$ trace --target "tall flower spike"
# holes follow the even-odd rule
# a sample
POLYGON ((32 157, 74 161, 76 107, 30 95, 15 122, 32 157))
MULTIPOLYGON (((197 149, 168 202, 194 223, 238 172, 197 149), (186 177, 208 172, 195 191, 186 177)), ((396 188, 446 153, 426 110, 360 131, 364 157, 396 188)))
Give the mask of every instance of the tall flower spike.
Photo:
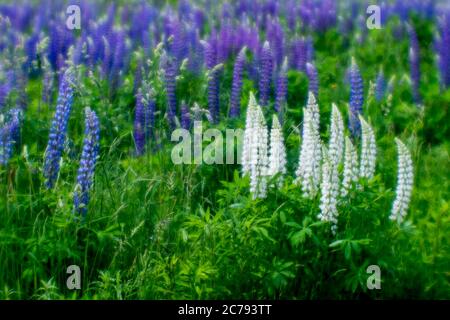
POLYGON ((87 208, 89 201, 89 194, 93 181, 96 163, 99 150, 99 123, 97 115, 88 107, 85 110, 85 134, 81 158, 77 176, 77 183, 74 194, 74 202, 75 212, 76 212, 85 216, 87 212, 87 208))
POLYGON ((175 62, 169 58, 167 64, 165 71, 165 82, 167 101, 167 112, 169 124, 170 127, 173 128, 175 127, 176 119, 177 102, 176 91, 176 78, 177 72, 175 62))
POLYGON ((67 70, 64 74, 59 90, 56 110, 50 130, 49 138, 44 161, 44 176, 46 179, 46 184, 47 188, 53 188, 59 172, 60 166, 60 161, 64 147, 68 122, 71 112, 73 97, 73 75, 71 70, 67 70))
POLYGON ((342 117, 340 112, 337 106, 333 102, 332 107, 332 113, 331 122, 330 137, 328 149, 329 157, 332 165, 336 167, 341 163, 343 155, 344 147, 344 126, 342 117))
POLYGON ((409 151, 402 141, 397 138, 395 140, 397 145, 398 155, 398 171, 397 180, 396 197, 394 201, 390 217, 390 219, 397 221, 399 223, 401 223, 406 215, 410 201, 413 185, 413 181, 414 177, 413 172, 413 164, 411 155, 409 151))
POLYGON ((268 137, 267 127, 265 121, 261 108, 257 103, 253 93, 250 93, 249 104, 247 111, 246 125, 244 133, 244 137, 242 157, 242 175, 250 175, 250 190, 254 198, 263 198, 266 196, 266 192, 268 157, 267 155, 268 137))
POLYGON ((380 70, 377 76, 375 86, 375 98, 377 102, 381 102, 384 98, 386 94, 387 85, 386 80, 384 76, 383 70, 380 70))
POLYGON ((375 170, 377 149, 376 148, 376 141, 374 132, 371 126, 360 116, 359 118, 362 126, 361 157, 359 173, 359 177, 370 179, 374 176, 375 170))
POLYGON ((20 109, 13 109, 10 113, 10 117, 9 121, 5 121, 4 117, 0 115, 0 165, 6 166, 11 158, 14 146, 18 142, 19 138, 20 124, 20 109))
POLYGON ((338 171, 325 147, 323 149, 323 160, 322 173, 321 188, 320 209, 320 213, 317 217, 322 221, 327 221, 331 223, 331 230, 334 235, 337 229, 337 219, 338 215, 337 206, 337 199, 339 191, 339 180, 338 171))
POLYGON ((306 65, 306 72, 308 79, 309 83, 308 86, 308 90, 313 93, 317 98, 318 94, 319 84, 318 77, 318 73, 316 68, 313 63, 308 62, 306 65))
POLYGON ((242 156, 241 162, 242 166, 242 174, 243 176, 250 173, 251 152, 250 151, 253 144, 253 140, 254 136, 253 131, 255 127, 255 115, 254 115, 257 104, 254 94, 250 91, 249 101, 246 114, 246 123, 244 132, 244 136, 242 156))
POLYGON ((210 72, 208 82, 208 106, 211 117, 213 123, 217 123, 219 116, 219 72, 216 66, 217 58, 217 54, 214 44, 206 41, 202 41, 202 45, 204 46, 204 50, 205 62, 206 66, 210 72))
POLYGON ((447 10, 438 20, 438 36, 435 43, 438 57, 438 65, 440 73, 440 80, 442 88, 450 88, 450 10, 447 10))
POLYGON ((268 175, 273 176, 277 174, 281 174, 278 180, 278 186, 281 187, 283 183, 283 176, 286 172, 286 153, 282 129, 277 115, 273 114, 272 127, 270 133, 270 143, 269 162, 269 166, 268 175))
POLYGON ((286 56, 283 63, 278 76, 277 82, 276 91, 275 110, 282 116, 283 116, 286 102, 288 85, 287 71, 288 67, 288 60, 286 56))
POLYGON ((135 118, 134 123, 134 137, 136 148, 136 153, 138 156, 143 154, 145 149, 146 138, 145 129, 145 110, 143 98, 141 89, 139 89, 136 98, 135 118))
POLYGON ((302 141, 299 158, 299 164, 296 173, 296 182, 301 184, 301 187, 305 197, 312 198, 316 195, 320 181, 321 176, 320 172, 321 152, 322 145, 319 133, 319 119, 318 106, 312 93, 310 93, 307 106, 304 110, 302 141))
POLYGON ((352 57, 351 65, 349 74, 350 78, 350 88, 351 86, 350 95, 350 100, 349 104, 350 108, 349 121, 349 128, 351 133, 355 137, 360 135, 360 125, 358 119, 359 114, 361 114, 364 100, 363 83, 359 68, 354 58, 352 57))
POLYGON ((251 148, 250 175, 250 190, 253 196, 253 199, 260 198, 265 198, 266 196, 268 161, 268 132, 266 122, 261 108, 258 104, 254 110, 255 122, 255 127, 253 131, 254 136, 253 139, 254 143, 251 148))
POLYGON ((349 137, 345 137, 345 148, 344 163, 344 167, 343 178, 341 188, 341 197, 345 197, 347 195, 350 188, 352 184, 358 180, 359 171, 358 173, 358 157, 357 152, 351 141, 349 137))
POLYGON ((272 79, 273 59, 272 51, 268 41, 266 41, 263 46, 261 53, 260 61, 259 80, 260 105, 265 106, 268 104, 270 92, 270 87, 272 79))
POLYGON ((243 71, 246 59, 246 47, 243 47, 239 53, 236 59, 233 72, 233 79, 231 96, 230 111, 230 117, 234 118, 239 116, 240 112, 240 106, 242 86, 242 81, 243 71))

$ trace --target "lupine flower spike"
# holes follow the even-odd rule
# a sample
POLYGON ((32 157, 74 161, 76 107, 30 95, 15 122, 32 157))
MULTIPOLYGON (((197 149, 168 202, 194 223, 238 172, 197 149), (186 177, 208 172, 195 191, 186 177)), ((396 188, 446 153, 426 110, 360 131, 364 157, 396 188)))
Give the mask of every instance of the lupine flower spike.
POLYGON ((279 187, 281 187, 283 183, 283 175, 286 174, 286 153, 282 129, 277 115, 273 114, 272 127, 270 133, 270 142, 269 163, 269 167, 268 176, 274 176, 280 174, 277 182, 279 187))
POLYGON ((330 132, 330 139, 328 149, 329 157, 332 165, 336 167, 341 163, 343 155, 344 147, 344 126, 342 117, 340 112, 337 106, 333 102, 332 107, 331 127, 330 132))
POLYGON ((71 71, 67 70, 64 75, 60 86, 59 91, 55 115, 51 126, 47 148, 45 153, 44 168, 44 176, 46 179, 46 183, 47 188, 53 188, 59 172, 60 166, 60 161, 63 150, 66 137, 66 132, 72 106, 73 94, 73 76, 71 71))
POLYGON ((374 132, 371 126, 360 116, 359 118, 361 123, 362 129, 361 152, 361 159, 360 163, 359 176, 363 178, 371 179, 374 175, 375 171, 377 149, 376 148, 376 141, 374 132))
POLYGON ((326 148, 323 146, 323 160, 322 173, 321 188, 320 209, 320 213, 318 216, 319 219, 323 221, 327 221, 331 223, 331 230, 334 235, 337 229, 337 218, 338 214, 337 207, 337 199, 339 191, 339 179, 337 167, 334 165, 332 160, 326 148))
POLYGON ((235 117, 239 116, 240 112, 240 103, 241 99, 242 81, 243 72, 246 56, 246 47, 243 47, 239 53, 236 59, 234 67, 233 76, 232 90, 231 94, 230 113, 230 117, 235 117))
POLYGON ((296 173, 296 182, 300 184, 305 197, 312 198, 316 195, 320 181, 320 173, 321 149, 322 147, 319 132, 319 117, 318 106, 313 94, 310 92, 307 106, 304 110, 303 128, 301 148, 299 158, 299 164, 296 173))
POLYGON ((266 123, 261 108, 257 103, 253 93, 250 93, 249 104, 247 111, 246 128, 245 126, 242 159, 242 175, 250 175, 250 190, 254 199, 259 198, 264 198, 266 195, 267 173, 268 165, 268 135, 266 123))
POLYGON ((89 108, 85 108, 85 134, 81 158, 77 176, 77 183, 74 194, 74 206, 76 212, 85 216, 87 212, 87 208, 89 201, 89 194, 93 181, 94 175, 99 149, 99 123, 97 115, 89 108))
POLYGON ((287 73, 288 69, 288 60, 286 56, 282 65, 278 76, 276 90, 275 111, 283 117, 286 102, 288 85, 287 73))
POLYGON ((348 192, 354 182, 355 183, 358 179, 359 174, 358 165, 358 157, 357 152, 351 141, 349 137, 345 137, 345 146, 344 165, 343 178, 341 188, 341 197, 347 196, 348 192))
POLYGON ((397 138, 395 140, 397 145, 398 155, 398 169, 397 180, 396 197, 394 201, 390 217, 390 219, 401 223, 406 215, 410 201, 413 185, 414 174, 413 173, 413 164, 411 155, 409 151, 402 141, 397 138))
POLYGON ((350 71, 350 88, 351 86, 350 95, 350 100, 349 104, 350 108, 349 121, 349 127, 350 131, 354 137, 358 137, 360 134, 360 125, 358 119, 359 114, 361 114, 364 100, 364 93, 363 82, 358 65, 357 65, 355 60, 352 56, 350 71))
POLYGON ((260 61, 261 59, 260 66, 259 85, 260 103, 262 106, 266 106, 268 102, 270 93, 270 87, 272 79, 273 59, 272 51, 268 41, 266 41, 263 46, 260 61))

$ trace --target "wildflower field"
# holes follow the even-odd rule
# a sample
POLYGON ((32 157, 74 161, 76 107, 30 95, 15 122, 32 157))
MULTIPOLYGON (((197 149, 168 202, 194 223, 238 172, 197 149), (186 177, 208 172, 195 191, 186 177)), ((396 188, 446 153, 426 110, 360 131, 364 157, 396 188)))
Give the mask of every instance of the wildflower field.
POLYGON ((449 109, 450 101, 450 6, 447 0, 344 1, 324 0, 254 0, 104 1, 0 0, 0 299, 450 299, 449 109))

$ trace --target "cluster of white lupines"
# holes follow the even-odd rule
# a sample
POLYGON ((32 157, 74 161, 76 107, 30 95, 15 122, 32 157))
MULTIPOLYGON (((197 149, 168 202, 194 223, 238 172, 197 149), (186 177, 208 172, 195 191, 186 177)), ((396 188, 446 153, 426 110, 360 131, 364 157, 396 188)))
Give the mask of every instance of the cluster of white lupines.
POLYGON ((250 93, 249 105, 247 112, 246 127, 244 133, 244 137, 242 159, 243 175, 250 174, 250 190, 254 198, 264 198, 266 195, 266 189, 268 169, 268 132, 263 113, 260 106, 257 103, 253 93, 250 93))
POLYGON ((301 186, 304 196, 308 198, 313 198, 317 193, 321 178, 320 169, 322 146, 319 133, 319 109, 314 96, 310 91, 307 105, 304 109, 302 140, 301 148, 299 158, 299 165, 296 174, 296 182, 301 184, 301 186))
POLYGON ((280 175, 277 181, 278 186, 282 187, 283 181, 283 176, 286 172, 286 153, 282 129, 280 123, 276 114, 273 114, 272 127, 270 133, 270 143, 269 162, 268 175, 273 176, 277 174, 281 174, 280 175))
POLYGON ((371 126, 360 116, 359 117, 362 129, 361 154, 359 176, 365 178, 371 179, 374 175, 375 171, 376 157, 376 152, 377 154, 375 135, 373 130, 371 126))
POLYGON ((338 215, 337 206, 337 200, 339 192, 339 177, 337 167, 333 162, 331 155, 325 147, 323 147, 323 158, 322 175, 321 188, 320 209, 320 213, 318 216, 319 220, 331 222, 331 230, 334 235, 337 229, 337 219, 338 215))
POLYGON ((411 155, 409 151, 402 141, 396 138, 395 140, 397 145, 398 153, 398 176, 397 181, 396 196, 391 213, 390 219, 395 220, 399 223, 401 223, 406 215, 410 200, 412 191, 413 183, 413 165, 411 155))
POLYGON ((344 197, 347 195, 350 188, 352 184, 358 180, 358 157, 357 152, 350 139, 347 135, 345 138, 345 148, 344 163, 343 178, 341 188, 341 196, 344 197))

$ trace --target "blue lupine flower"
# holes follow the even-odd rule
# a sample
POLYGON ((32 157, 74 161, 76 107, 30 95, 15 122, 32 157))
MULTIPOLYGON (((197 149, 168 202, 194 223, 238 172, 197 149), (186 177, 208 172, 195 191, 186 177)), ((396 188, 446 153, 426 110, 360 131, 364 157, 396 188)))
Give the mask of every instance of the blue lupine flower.
POLYGON ((181 128, 188 130, 190 129, 191 125, 191 118, 188 105, 184 102, 183 102, 181 106, 181 128))
POLYGON ((438 63, 440 75, 440 80, 442 88, 450 88, 450 11, 448 11, 443 13, 438 22, 438 32, 439 36, 436 42, 436 47, 438 58, 438 63))
POLYGON ((239 53, 236 59, 233 72, 233 77, 231 97, 230 110, 230 117, 238 117, 240 113, 241 89, 242 91, 242 79, 246 57, 246 47, 243 47, 239 53))
POLYGON ((362 109, 364 101, 364 86, 362 77, 358 65, 353 57, 352 60, 349 74, 350 86, 350 100, 349 104, 350 106, 349 123, 349 127, 350 131, 354 137, 360 136, 360 123, 358 117, 359 114, 362 113, 362 109))
POLYGON ((277 78, 276 92, 275 105, 275 110, 279 113, 283 114, 283 109, 285 105, 287 96, 287 89, 288 81, 287 74, 288 62, 287 58, 285 58, 277 78))
POLYGON ((203 42, 204 49, 204 53, 205 61, 206 66, 210 72, 208 83, 208 107, 210 114, 211 119, 213 123, 217 123, 219 116, 219 77, 218 70, 214 67, 216 67, 217 57, 217 53, 215 47, 214 42, 207 42, 203 42))
POLYGON ((10 119, 2 124, 0 122, 0 165, 6 166, 11 158, 14 146, 18 142, 20 134, 20 109, 14 109, 10 111, 9 117, 10 119))
POLYGON ((272 51, 268 41, 266 41, 263 46, 261 53, 260 59, 259 82, 259 86, 260 102, 261 106, 266 106, 268 103, 270 92, 270 87, 272 79, 273 60, 272 51))
POLYGON ((167 63, 165 69, 165 78, 164 76, 166 90, 167 102, 167 113, 169 125, 173 129, 175 126, 175 122, 177 106, 176 87, 176 79, 177 71, 175 63, 172 59, 168 58, 167 63))
POLYGON ((59 91, 55 115, 51 126, 47 148, 45 153, 44 168, 44 176, 46 180, 46 184, 47 188, 53 188, 57 178, 60 169, 59 164, 62 154, 66 137, 67 126, 71 111, 73 99, 73 81, 74 79, 71 70, 67 70, 63 76, 59 91))
POLYGON ((146 142, 145 135, 145 111, 143 97, 140 88, 136 96, 135 120, 134 121, 134 138, 136 147, 136 151, 137 155, 142 155, 144 152, 146 142))
POLYGON ((81 158, 77 176, 77 185, 74 194, 74 204, 75 212, 85 216, 87 212, 87 208, 89 201, 89 194, 93 181, 99 149, 99 144, 100 132, 98 116, 88 107, 84 110, 86 114, 85 119, 85 134, 81 158))
POLYGON ((310 64, 309 61, 306 65, 306 72, 308 79, 309 83, 308 84, 308 90, 313 93, 316 98, 318 97, 319 82, 317 69, 316 69, 315 65, 311 62, 310 64))
POLYGON ((375 98, 377 102, 381 102, 384 98, 386 93, 387 85, 386 79, 385 79, 384 75, 383 70, 380 70, 377 76, 375 86, 375 98))

